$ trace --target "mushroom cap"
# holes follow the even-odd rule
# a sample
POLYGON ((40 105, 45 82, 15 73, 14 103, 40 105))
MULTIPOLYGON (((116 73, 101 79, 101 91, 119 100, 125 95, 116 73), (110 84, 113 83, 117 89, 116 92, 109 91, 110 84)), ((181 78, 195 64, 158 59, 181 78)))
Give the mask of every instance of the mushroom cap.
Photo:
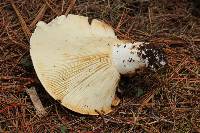
POLYGON ((98 115, 98 112, 106 114, 111 112, 111 105, 114 98, 117 85, 120 77, 119 73, 113 64, 111 58, 112 54, 110 45, 122 43, 122 41, 118 40, 114 33, 113 29, 108 25, 103 22, 94 19, 90 25, 88 22, 88 18, 81 16, 69 14, 67 17, 63 15, 56 18, 47 24, 44 22, 40 21, 30 39, 30 53, 35 70, 39 79, 47 92, 56 100, 61 101, 61 104, 73 111, 83 114, 98 115))

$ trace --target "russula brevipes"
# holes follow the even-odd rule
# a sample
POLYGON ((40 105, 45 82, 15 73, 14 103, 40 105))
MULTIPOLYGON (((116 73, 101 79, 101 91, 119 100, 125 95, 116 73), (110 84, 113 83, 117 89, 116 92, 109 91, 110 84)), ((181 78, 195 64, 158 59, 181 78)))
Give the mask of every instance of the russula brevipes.
POLYGON ((44 22, 40 21, 30 39, 30 52, 33 64, 38 77, 47 92, 55 99, 61 101, 61 104, 69 109, 82 114, 97 115, 100 113, 106 114, 112 111, 111 106, 119 104, 119 99, 115 97, 115 92, 120 78, 120 74, 129 74, 134 73, 136 69, 146 66, 154 67, 159 67, 165 65, 164 55, 162 53, 159 49, 152 49, 147 43, 139 42, 131 43, 117 38, 112 28, 103 22, 93 19, 90 25, 88 22, 88 18, 83 16, 69 14, 67 17, 63 15, 56 18, 47 24, 44 22))

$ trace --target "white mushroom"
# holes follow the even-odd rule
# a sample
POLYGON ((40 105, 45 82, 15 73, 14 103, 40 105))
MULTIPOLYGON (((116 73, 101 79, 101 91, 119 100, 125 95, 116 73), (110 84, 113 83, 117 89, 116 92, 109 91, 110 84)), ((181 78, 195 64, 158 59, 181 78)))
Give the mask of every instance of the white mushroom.
POLYGON ((115 99, 115 92, 120 78, 120 74, 133 73, 138 68, 142 66, 148 66, 148 58, 144 58, 145 50, 140 47, 146 44, 140 42, 132 43, 117 39, 113 30, 111 27, 103 22, 94 19, 90 25, 87 17, 69 14, 67 17, 63 15, 56 18, 54 20, 47 24, 42 21, 38 23, 36 28, 30 39, 30 43, 31 47, 30 52, 33 64, 38 77, 47 92, 55 99, 61 101, 62 105, 74 111, 82 114, 97 115, 100 113, 106 114, 112 111, 111 106, 113 104, 117 105, 120 101, 115 99))

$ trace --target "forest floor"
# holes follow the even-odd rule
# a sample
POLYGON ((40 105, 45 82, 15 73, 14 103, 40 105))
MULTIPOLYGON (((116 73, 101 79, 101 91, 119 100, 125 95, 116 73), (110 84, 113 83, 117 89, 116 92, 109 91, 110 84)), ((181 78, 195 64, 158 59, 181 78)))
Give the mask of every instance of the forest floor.
POLYGON ((192 8, 191 3, 187 0, 153 0, 150 2, 134 2, 130 0, 90 0, 89 2, 85 0, 72 0, 70 1, 60 0, 0 0, 0 132, 77 132, 139 132, 153 132, 157 133, 162 132, 176 132, 180 133, 187 132, 200 132, 200 33, 200 18, 192 15, 192 8), (52 98, 48 94, 41 85, 32 66, 29 53, 29 41, 31 34, 34 30, 37 22, 41 20, 48 22, 62 14, 66 15, 69 13, 77 14, 99 19, 104 21, 113 27, 117 36, 122 39, 128 39, 132 41, 147 41, 162 45, 167 56, 168 64, 165 68, 161 69, 156 72, 153 72, 147 69, 132 77, 127 77, 123 76, 119 84, 119 89, 124 91, 120 96, 121 100, 120 105, 114 108, 112 112, 106 115, 96 116, 86 116, 75 113, 65 108, 52 98), (40 117, 36 114, 35 108, 26 90, 32 86, 36 87, 37 92, 41 101, 47 112, 46 116, 40 117))

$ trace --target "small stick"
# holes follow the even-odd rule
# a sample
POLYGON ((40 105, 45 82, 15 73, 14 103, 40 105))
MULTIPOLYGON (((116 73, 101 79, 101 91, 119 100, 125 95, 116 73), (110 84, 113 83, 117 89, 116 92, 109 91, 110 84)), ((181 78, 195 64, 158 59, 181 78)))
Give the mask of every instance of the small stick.
POLYGON ((99 112, 101 111, 95 110, 95 112, 97 112, 102 119, 103 123, 103 128, 104 130, 106 125, 103 113, 99 112))
POLYGON ((72 8, 74 7, 76 0, 70 0, 70 4, 65 13, 65 15, 68 15, 72 8))
POLYGON ((41 117, 45 115, 46 113, 47 115, 47 113, 44 108, 37 94, 35 87, 30 87, 32 88, 26 89, 27 94, 29 95, 34 106, 36 110, 38 116, 41 117))
POLYGON ((117 32, 121 26, 122 26, 124 18, 126 17, 125 12, 124 10, 119 21, 116 28, 115 29, 117 32))
POLYGON ((152 9, 148 8, 148 14, 150 25, 150 30, 152 34, 152 22, 151 15, 152 17, 151 13, 151 10, 152 9))
POLYGON ((65 11, 64 10, 65 0, 62 0, 62 3, 61 12, 65 11))
POLYGON ((149 101, 153 98, 157 91, 157 89, 153 89, 145 95, 144 94, 143 98, 138 102, 141 103, 140 108, 139 106, 139 110, 142 110, 143 107, 147 105, 149 101))
POLYGON ((43 0, 46 4, 53 12, 54 13, 58 16, 60 16, 60 13, 56 12, 58 11, 52 7, 51 6, 48 0, 43 0))

